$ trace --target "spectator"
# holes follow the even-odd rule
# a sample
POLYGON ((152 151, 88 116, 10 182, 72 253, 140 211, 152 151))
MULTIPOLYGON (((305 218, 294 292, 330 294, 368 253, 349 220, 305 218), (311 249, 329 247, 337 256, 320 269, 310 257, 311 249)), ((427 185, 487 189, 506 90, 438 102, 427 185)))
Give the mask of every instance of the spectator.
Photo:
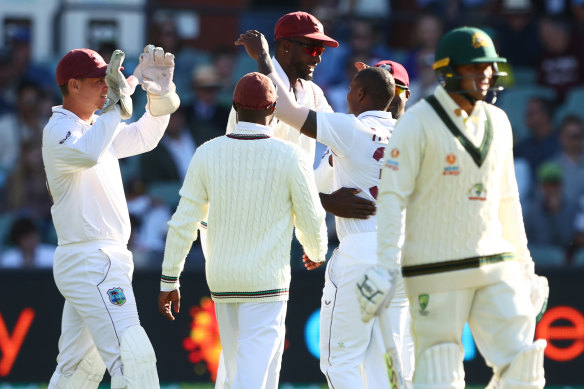
POLYGON ((157 19, 151 31, 150 43, 162 47, 168 52, 172 52, 175 56, 175 62, 174 81, 176 85, 177 94, 180 96, 182 105, 190 103, 194 97, 190 85, 192 70, 193 69, 204 64, 209 64, 211 60, 208 53, 195 50, 195 48, 188 45, 180 35, 177 25, 172 17, 165 15, 157 19))
POLYGON ((528 240, 531 245, 549 245, 561 247, 565 250, 569 249, 572 243, 574 228, 574 216, 576 212, 576 203, 564 195, 562 187, 565 181, 562 167, 556 163, 546 162, 541 165, 537 172, 537 180, 539 188, 539 192, 524 213, 525 227, 528 240))
POLYGON ((557 92, 558 102, 562 102, 570 88, 584 84, 584 51, 579 47, 575 38, 571 33, 570 26, 566 19, 548 17, 544 17, 540 22, 539 29, 539 35, 543 45, 543 51, 538 62, 538 83, 552 88, 557 92))
POLYGON ((529 163, 532 172, 535 173, 542 162, 560 151, 560 145, 553 124, 553 112, 552 103, 546 99, 541 97, 533 97, 528 101, 525 119, 526 125, 530 133, 528 137, 524 139, 515 145, 514 154, 516 158, 525 158, 529 163))
POLYGON ((0 117, 0 154, 0 188, 6 177, 15 167, 19 158, 22 141, 33 139, 40 139, 42 135, 42 130, 48 119, 48 115, 42 110, 43 106, 42 102, 45 95, 44 91, 36 84, 30 81, 22 80, 16 89, 16 108, 14 112, 6 113, 0 117))
POLYGON ((192 133, 186 124, 185 112, 183 108, 179 108, 176 112, 171 115, 169 123, 164 135, 156 148, 149 153, 143 154, 140 159, 140 168, 142 181, 147 185, 157 182, 182 182, 185 176, 188 166, 196 148, 196 144, 192 133))
POLYGON ((28 140, 22 143, 20 147, 20 158, 15 168, 7 180, 4 203, 2 208, 9 211, 19 211, 29 213, 36 219, 42 220, 42 233, 51 224, 51 216, 50 211, 52 203, 51 197, 47 189, 41 151, 41 143, 40 138, 28 140))
POLYGON ((408 101, 408 107, 417 101, 422 98, 433 93, 438 84, 436 78, 432 65, 434 61, 434 55, 438 41, 443 34, 443 24, 440 18, 433 14, 428 13, 420 17, 417 22, 415 27, 414 38, 414 48, 409 52, 404 65, 410 75, 411 91, 411 95, 408 101))
POLYGON ((40 242, 40 237, 39 230, 34 220, 29 217, 22 217, 16 219, 13 223, 9 235, 9 239, 12 247, 5 251, 0 258, 0 267, 5 268, 51 268, 53 263, 54 246, 46 244, 40 242))
POLYGON ((534 70, 540 53, 542 49, 541 41, 538 34, 537 25, 530 0, 503 0, 501 11, 501 21, 496 28, 496 36, 498 45, 501 55, 507 58, 509 63, 515 68, 530 68, 534 70))
POLYGON ((565 117, 560 128, 560 133, 559 137, 561 146, 561 151, 550 159, 562 167, 564 180, 564 194, 573 201, 577 201, 584 193, 584 156, 583 143, 584 127, 581 119, 573 114, 565 117))
POLYGON ((218 136, 224 135, 225 131, 225 127, 229 117, 229 107, 221 105, 219 101, 219 92, 222 88, 222 84, 219 75, 214 67, 209 65, 205 65, 194 70, 191 84, 194 91, 194 100, 189 104, 185 106, 185 112, 187 124, 193 132, 197 144, 201 145, 205 142, 218 136))

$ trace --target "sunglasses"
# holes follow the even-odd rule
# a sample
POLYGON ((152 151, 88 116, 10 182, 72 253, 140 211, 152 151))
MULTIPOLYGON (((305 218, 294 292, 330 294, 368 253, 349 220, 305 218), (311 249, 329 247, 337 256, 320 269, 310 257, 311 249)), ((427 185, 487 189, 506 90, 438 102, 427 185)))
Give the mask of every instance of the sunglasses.
POLYGON ((395 93, 396 95, 400 95, 406 92, 406 91, 410 89, 408 87, 397 84, 395 84, 395 93))
POLYGON ((324 52, 325 48, 324 46, 318 46, 314 44, 311 44, 291 39, 284 38, 284 40, 291 42, 298 45, 302 46, 305 53, 312 57, 320 56, 324 52))

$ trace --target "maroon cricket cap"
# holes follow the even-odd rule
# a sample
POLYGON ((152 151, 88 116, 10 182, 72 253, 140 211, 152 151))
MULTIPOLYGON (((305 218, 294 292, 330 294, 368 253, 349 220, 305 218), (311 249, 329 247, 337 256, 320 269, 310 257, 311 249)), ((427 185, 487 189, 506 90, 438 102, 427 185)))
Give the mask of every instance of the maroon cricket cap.
POLYGON ((277 101, 277 93, 273 81, 265 75, 255 72, 247 74, 240 79, 235 88, 233 96, 233 102, 234 106, 248 110, 264 110, 269 108, 277 101))
POLYGON ((61 58, 56 69, 56 81, 59 86, 66 84, 71 78, 96 78, 105 77, 107 65, 99 53, 90 49, 82 48, 84 49, 74 49, 61 58))
POLYGON ((333 47, 338 47, 339 43, 335 40, 325 35, 322 23, 317 18, 310 14, 302 11, 296 11, 298 12, 289 13, 281 17, 277 22, 274 29, 275 40, 286 38, 301 37, 322 41, 326 46, 333 47))
POLYGON ((403 65, 399 63, 389 60, 385 60, 378 62, 373 66, 383 68, 390 72, 396 81, 398 81, 405 86, 409 88, 409 77, 407 72, 403 65))

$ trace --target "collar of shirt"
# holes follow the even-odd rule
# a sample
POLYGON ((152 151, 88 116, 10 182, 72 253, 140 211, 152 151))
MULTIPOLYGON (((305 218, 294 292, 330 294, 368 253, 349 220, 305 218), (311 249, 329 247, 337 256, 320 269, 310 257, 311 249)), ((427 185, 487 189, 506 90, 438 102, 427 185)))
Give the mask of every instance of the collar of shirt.
POLYGON ((275 57, 272 57, 272 60, 276 74, 278 75, 283 82, 289 92, 293 93, 299 101, 297 94, 300 93, 304 94, 305 88, 303 82, 305 81, 299 78, 296 85, 292 86, 290 81, 287 75, 275 57))
POLYGON ((273 128, 255 123, 240 121, 236 125, 234 129, 233 134, 256 135, 266 135, 272 137, 273 135, 273 128))
POLYGON ((465 130, 465 133, 470 134, 473 138, 473 143, 476 143, 476 140, 481 139, 484 132, 484 128, 487 117, 486 116, 486 111, 485 102, 481 101, 477 101, 471 115, 468 115, 450 96, 442 86, 437 86, 435 94, 436 96, 446 111, 457 125, 465 130))
POLYGON ((361 119, 367 116, 372 116, 380 118, 386 120, 390 120, 394 121, 391 112, 374 110, 370 110, 372 111, 366 111, 362 113, 357 116, 360 120, 361 119))
POLYGON ((72 120, 77 122, 78 124, 88 128, 92 126, 95 121, 98 117, 95 113, 92 117, 91 123, 88 123, 84 121, 75 114, 72 112, 66 109, 64 109, 62 105, 58 105, 60 106, 53 106, 52 109, 53 114, 57 113, 65 115, 68 118, 72 120))

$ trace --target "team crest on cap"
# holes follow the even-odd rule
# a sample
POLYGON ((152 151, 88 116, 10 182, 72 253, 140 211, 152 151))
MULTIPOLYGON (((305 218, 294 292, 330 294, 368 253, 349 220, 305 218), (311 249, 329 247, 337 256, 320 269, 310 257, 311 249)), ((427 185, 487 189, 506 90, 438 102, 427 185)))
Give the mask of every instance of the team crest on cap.
POLYGON ((484 201, 486 200, 487 191, 483 184, 481 183, 477 183, 472 186, 468 191, 468 196, 469 200, 473 200, 484 201))
POLYGON ((489 42, 490 40, 488 36, 485 33, 481 32, 477 32, 473 35, 472 40, 472 45, 474 48, 485 47, 489 46, 489 42))
POLYGON ((110 289, 107 292, 110 301, 113 305, 117 305, 119 306, 123 305, 126 301, 126 297, 124 293, 122 288, 118 287, 110 289))
POLYGON ((418 296, 419 309, 419 313, 424 316, 428 315, 428 311, 426 309, 429 303, 429 295, 427 294, 422 294, 418 296))

